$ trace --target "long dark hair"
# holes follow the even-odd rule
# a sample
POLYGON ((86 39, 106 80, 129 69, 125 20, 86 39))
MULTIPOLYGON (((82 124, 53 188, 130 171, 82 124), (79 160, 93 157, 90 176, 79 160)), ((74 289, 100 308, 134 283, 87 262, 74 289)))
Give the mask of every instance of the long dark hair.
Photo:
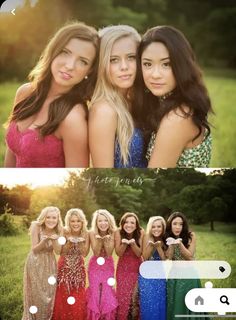
MULTIPOLYGON (((51 68, 51 64, 54 59, 63 49, 70 40, 75 38, 91 42, 95 48, 97 58, 99 47, 99 39, 97 31, 92 27, 80 22, 73 22, 61 28, 58 31, 49 42, 42 54, 37 64, 29 75, 29 80, 31 81, 32 91, 26 98, 15 105, 12 114, 10 115, 9 122, 23 120, 37 113, 41 108, 48 95, 52 78, 51 68)), ((81 103, 87 113, 86 101, 90 99, 95 85, 97 70, 97 60, 96 57, 88 78, 75 85, 70 91, 60 96, 51 102, 49 106, 48 119, 46 123, 38 127, 41 136, 45 136, 54 132, 72 109, 75 104, 81 103)))
POLYGON ((187 249, 189 246, 189 242, 191 241, 192 237, 192 233, 189 229, 189 227, 187 219, 183 213, 179 212, 175 212, 171 214, 167 220, 166 231, 166 240, 169 236, 170 237, 176 238, 172 231, 172 223, 175 218, 179 217, 182 219, 183 223, 182 231, 178 237, 181 238, 182 238, 182 242, 187 249))
POLYGON ((126 238, 127 238, 128 234, 126 232, 123 228, 127 218, 130 217, 134 217, 136 221, 136 228, 134 232, 133 233, 133 238, 134 238, 137 245, 138 246, 140 247, 140 243, 139 242, 141 234, 142 227, 141 229, 140 225, 139 220, 137 215, 136 214, 131 212, 127 212, 122 216, 119 224, 120 230, 121 239, 126 238))
POLYGON ((184 115, 191 116, 194 123, 197 127, 200 130, 193 140, 199 137, 203 128, 207 129, 208 135, 210 132, 210 126, 207 118, 208 112, 213 112, 210 100, 205 86, 202 80, 202 76, 201 71, 196 61, 195 55, 188 41, 180 31, 170 26, 158 26, 148 30, 143 36, 138 51, 138 62, 137 75, 135 83, 135 102, 133 112, 135 118, 141 125, 145 131, 146 135, 150 138, 151 132, 156 132, 163 117, 171 111, 180 107, 184 115), (173 94, 165 100, 160 99, 154 95, 148 90, 145 87, 142 75, 141 60, 142 55, 145 49, 153 42, 160 42, 164 44, 169 52, 170 62, 176 82, 176 87, 173 94), (189 106, 189 111, 183 110, 183 105, 189 106))

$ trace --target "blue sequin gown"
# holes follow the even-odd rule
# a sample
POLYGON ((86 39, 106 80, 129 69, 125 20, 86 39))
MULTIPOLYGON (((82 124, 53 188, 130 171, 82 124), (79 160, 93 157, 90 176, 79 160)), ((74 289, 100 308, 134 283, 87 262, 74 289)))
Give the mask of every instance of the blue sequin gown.
POLYGON ((146 168, 147 166, 147 161, 143 155, 143 149, 144 145, 143 134, 140 128, 135 128, 134 131, 130 144, 130 151, 129 149, 130 154, 128 162, 126 165, 123 164, 120 153, 120 148, 118 143, 117 140, 115 146, 114 167, 117 168, 146 168))
MULTIPOLYGON (((139 275, 139 288, 140 306, 140 310, 141 320, 166 320, 167 298, 166 279, 146 279, 139 275)), ((155 250, 150 260, 161 260, 157 250, 155 250)))

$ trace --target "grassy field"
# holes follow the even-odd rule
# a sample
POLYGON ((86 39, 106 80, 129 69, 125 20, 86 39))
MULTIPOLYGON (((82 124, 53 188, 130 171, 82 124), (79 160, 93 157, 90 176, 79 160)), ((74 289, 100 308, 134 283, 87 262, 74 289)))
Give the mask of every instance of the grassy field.
MULTIPOLYGON (((0 320, 16 320, 21 319, 22 309, 23 311, 22 298, 22 282, 24 263, 28 252, 30 248, 30 241, 29 236, 25 233, 18 236, 10 237, 0 237, 0 309, 0 320)), ((225 260, 230 263, 232 270, 230 277, 224 280, 211 280, 215 287, 236 287, 236 259, 235 250, 236 240, 235 225, 230 225, 216 224, 216 232, 209 232, 209 226, 193 226, 193 230, 196 232, 197 238, 197 259, 208 260, 225 260)), ((89 256, 85 261, 88 262, 89 256)), ((204 279, 203 286, 205 281, 204 279)))
MULTIPOLYGON (((215 116, 211 116, 210 120, 213 126, 212 132, 213 136, 213 149, 212 158, 210 166, 213 167, 236 167, 236 150, 234 141, 236 134, 236 110, 234 106, 236 103, 236 71, 226 70, 215 70, 205 70, 204 78, 210 95, 215 112, 215 116)), ((3 162, 5 146, 4 139, 5 131, 2 125, 7 119, 13 104, 14 97, 17 87, 21 84, 14 82, 9 83, 4 83, 0 84, 0 161, 0 167, 3 166, 3 162)))

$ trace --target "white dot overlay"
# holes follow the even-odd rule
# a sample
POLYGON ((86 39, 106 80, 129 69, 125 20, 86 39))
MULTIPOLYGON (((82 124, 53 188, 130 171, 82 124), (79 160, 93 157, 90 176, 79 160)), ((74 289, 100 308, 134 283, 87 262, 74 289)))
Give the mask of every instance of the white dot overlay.
POLYGON ((39 309, 35 306, 31 306, 29 309, 29 312, 32 314, 36 314, 38 310, 39 309))
POLYGON ((211 281, 207 281, 205 284, 205 288, 213 288, 213 283, 211 281))
POLYGON ((51 286, 52 285, 56 284, 56 280, 55 276, 51 276, 48 278, 48 282, 51 286))
POLYGON ((66 242, 66 238, 62 236, 58 238, 58 242, 60 245, 64 245, 66 242))
POLYGON ((105 263, 105 259, 102 257, 98 257, 97 260, 97 264, 99 265, 103 265, 105 263))
POLYGON ((109 277, 111 278, 108 278, 107 283, 109 286, 114 286, 116 282, 116 281, 113 277, 109 277))
POLYGON ((71 305, 73 305, 75 302, 75 298, 72 296, 71 296, 67 298, 67 303, 71 305))

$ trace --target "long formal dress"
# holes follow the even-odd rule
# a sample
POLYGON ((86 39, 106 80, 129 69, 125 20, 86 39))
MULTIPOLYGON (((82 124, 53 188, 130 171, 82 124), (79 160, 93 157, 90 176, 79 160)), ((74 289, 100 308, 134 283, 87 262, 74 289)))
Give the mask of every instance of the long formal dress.
POLYGON ((129 150, 129 157, 127 165, 123 163, 121 157, 120 151, 120 147, 117 141, 116 140, 115 148, 114 167, 117 168, 143 168, 147 167, 147 161, 143 153, 144 147, 144 143, 143 134, 141 130, 142 129, 136 128, 135 127, 133 135, 131 139, 129 150))
POLYGON ((74 239, 68 240, 67 241, 65 253, 60 256, 58 263, 57 290, 56 291, 55 304, 53 314, 53 320, 86 320, 86 294, 85 289, 86 279, 86 275, 83 256, 82 256, 79 248, 79 244, 75 242, 70 242, 74 239), (68 297, 72 297, 75 299, 73 304, 68 303, 68 297))
POLYGON ((100 255, 104 257, 105 261, 104 265, 100 265, 96 262, 98 257, 92 256, 89 262, 88 271, 89 283, 89 287, 87 290, 87 311, 88 309, 87 319, 92 320, 97 320, 101 319, 106 320, 112 320, 116 319, 116 314, 118 302, 116 297, 115 290, 107 282, 109 278, 114 278, 114 262, 112 256, 106 257, 104 252, 100 255))
MULTIPOLYGON (((148 279, 144 278, 139 274, 139 287, 140 309, 141 320, 166 320, 167 298, 166 279, 148 279)), ((157 261, 161 260, 157 250, 156 249, 150 259, 157 261)))
MULTIPOLYGON (((133 302, 137 299, 134 299, 135 291, 138 285, 138 281, 139 267, 142 261, 141 257, 137 257, 129 245, 125 251, 123 255, 119 258, 117 266, 116 276, 117 282, 117 288, 118 310, 118 315, 117 319, 119 320, 134 319, 133 314, 139 314, 134 309, 138 307, 133 302)), ((134 318, 139 319, 138 315, 134 318)))
POLYGON ((65 162, 63 146, 63 142, 54 135, 53 134, 47 135, 44 138, 40 137, 38 129, 27 129, 22 132, 19 131, 15 122, 11 122, 8 129, 6 137, 6 142, 9 148, 14 154, 16 158, 16 167, 31 167, 29 168, 38 167, 65 167, 65 162))
MULTIPOLYGON (((57 267, 55 255, 54 255, 51 241, 49 240, 47 244, 46 243, 46 248, 38 253, 33 253, 33 251, 30 251, 25 264, 24 273, 24 311, 23 315, 22 320, 47 320, 51 319, 53 309, 56 287, 55 285, 50 285, 48 282, 48 278, 52 276, 56 277, 56 273, 57 267), (31 306, 37 307, 37 311, 35 314, 31 314, 29 310, 31 306)), ((40 231, 39 236, 39 240, 41 240, 44 232, 40 231)))
MULTIPOLYGON (((185 297, 188 291, 194 288, 200 288, 201 284, 200 279, 168 279, 167 284, 167 320, 171 320, 175 319, 175 315, 196 315, 196 317, 191 317, 191 319, 197 320, 204 319, 208 319, 210 318, 198 317, 199 314, 204 315, 200 313, 197 314, 191 311, 186 307, 185 302, 185 297)), ((174 251, 173 260, 184 260, 181 254, 179 247, 175 245, 174 251)))
MULTIPOLYGON (((179 167, 209 167, 210 162, 211 158, 212 143, 212 139, 211 135, 207 135, 205 132, 205 135, 201 143, 196 146, 192 148, 184 149, 177 162, 176 166, 179 167)), ((151 137, 148 148, 146 157, 148 161, 149 161, 154 148, 156 136, 157 135, 153 132, 151 136, 151 137)))

